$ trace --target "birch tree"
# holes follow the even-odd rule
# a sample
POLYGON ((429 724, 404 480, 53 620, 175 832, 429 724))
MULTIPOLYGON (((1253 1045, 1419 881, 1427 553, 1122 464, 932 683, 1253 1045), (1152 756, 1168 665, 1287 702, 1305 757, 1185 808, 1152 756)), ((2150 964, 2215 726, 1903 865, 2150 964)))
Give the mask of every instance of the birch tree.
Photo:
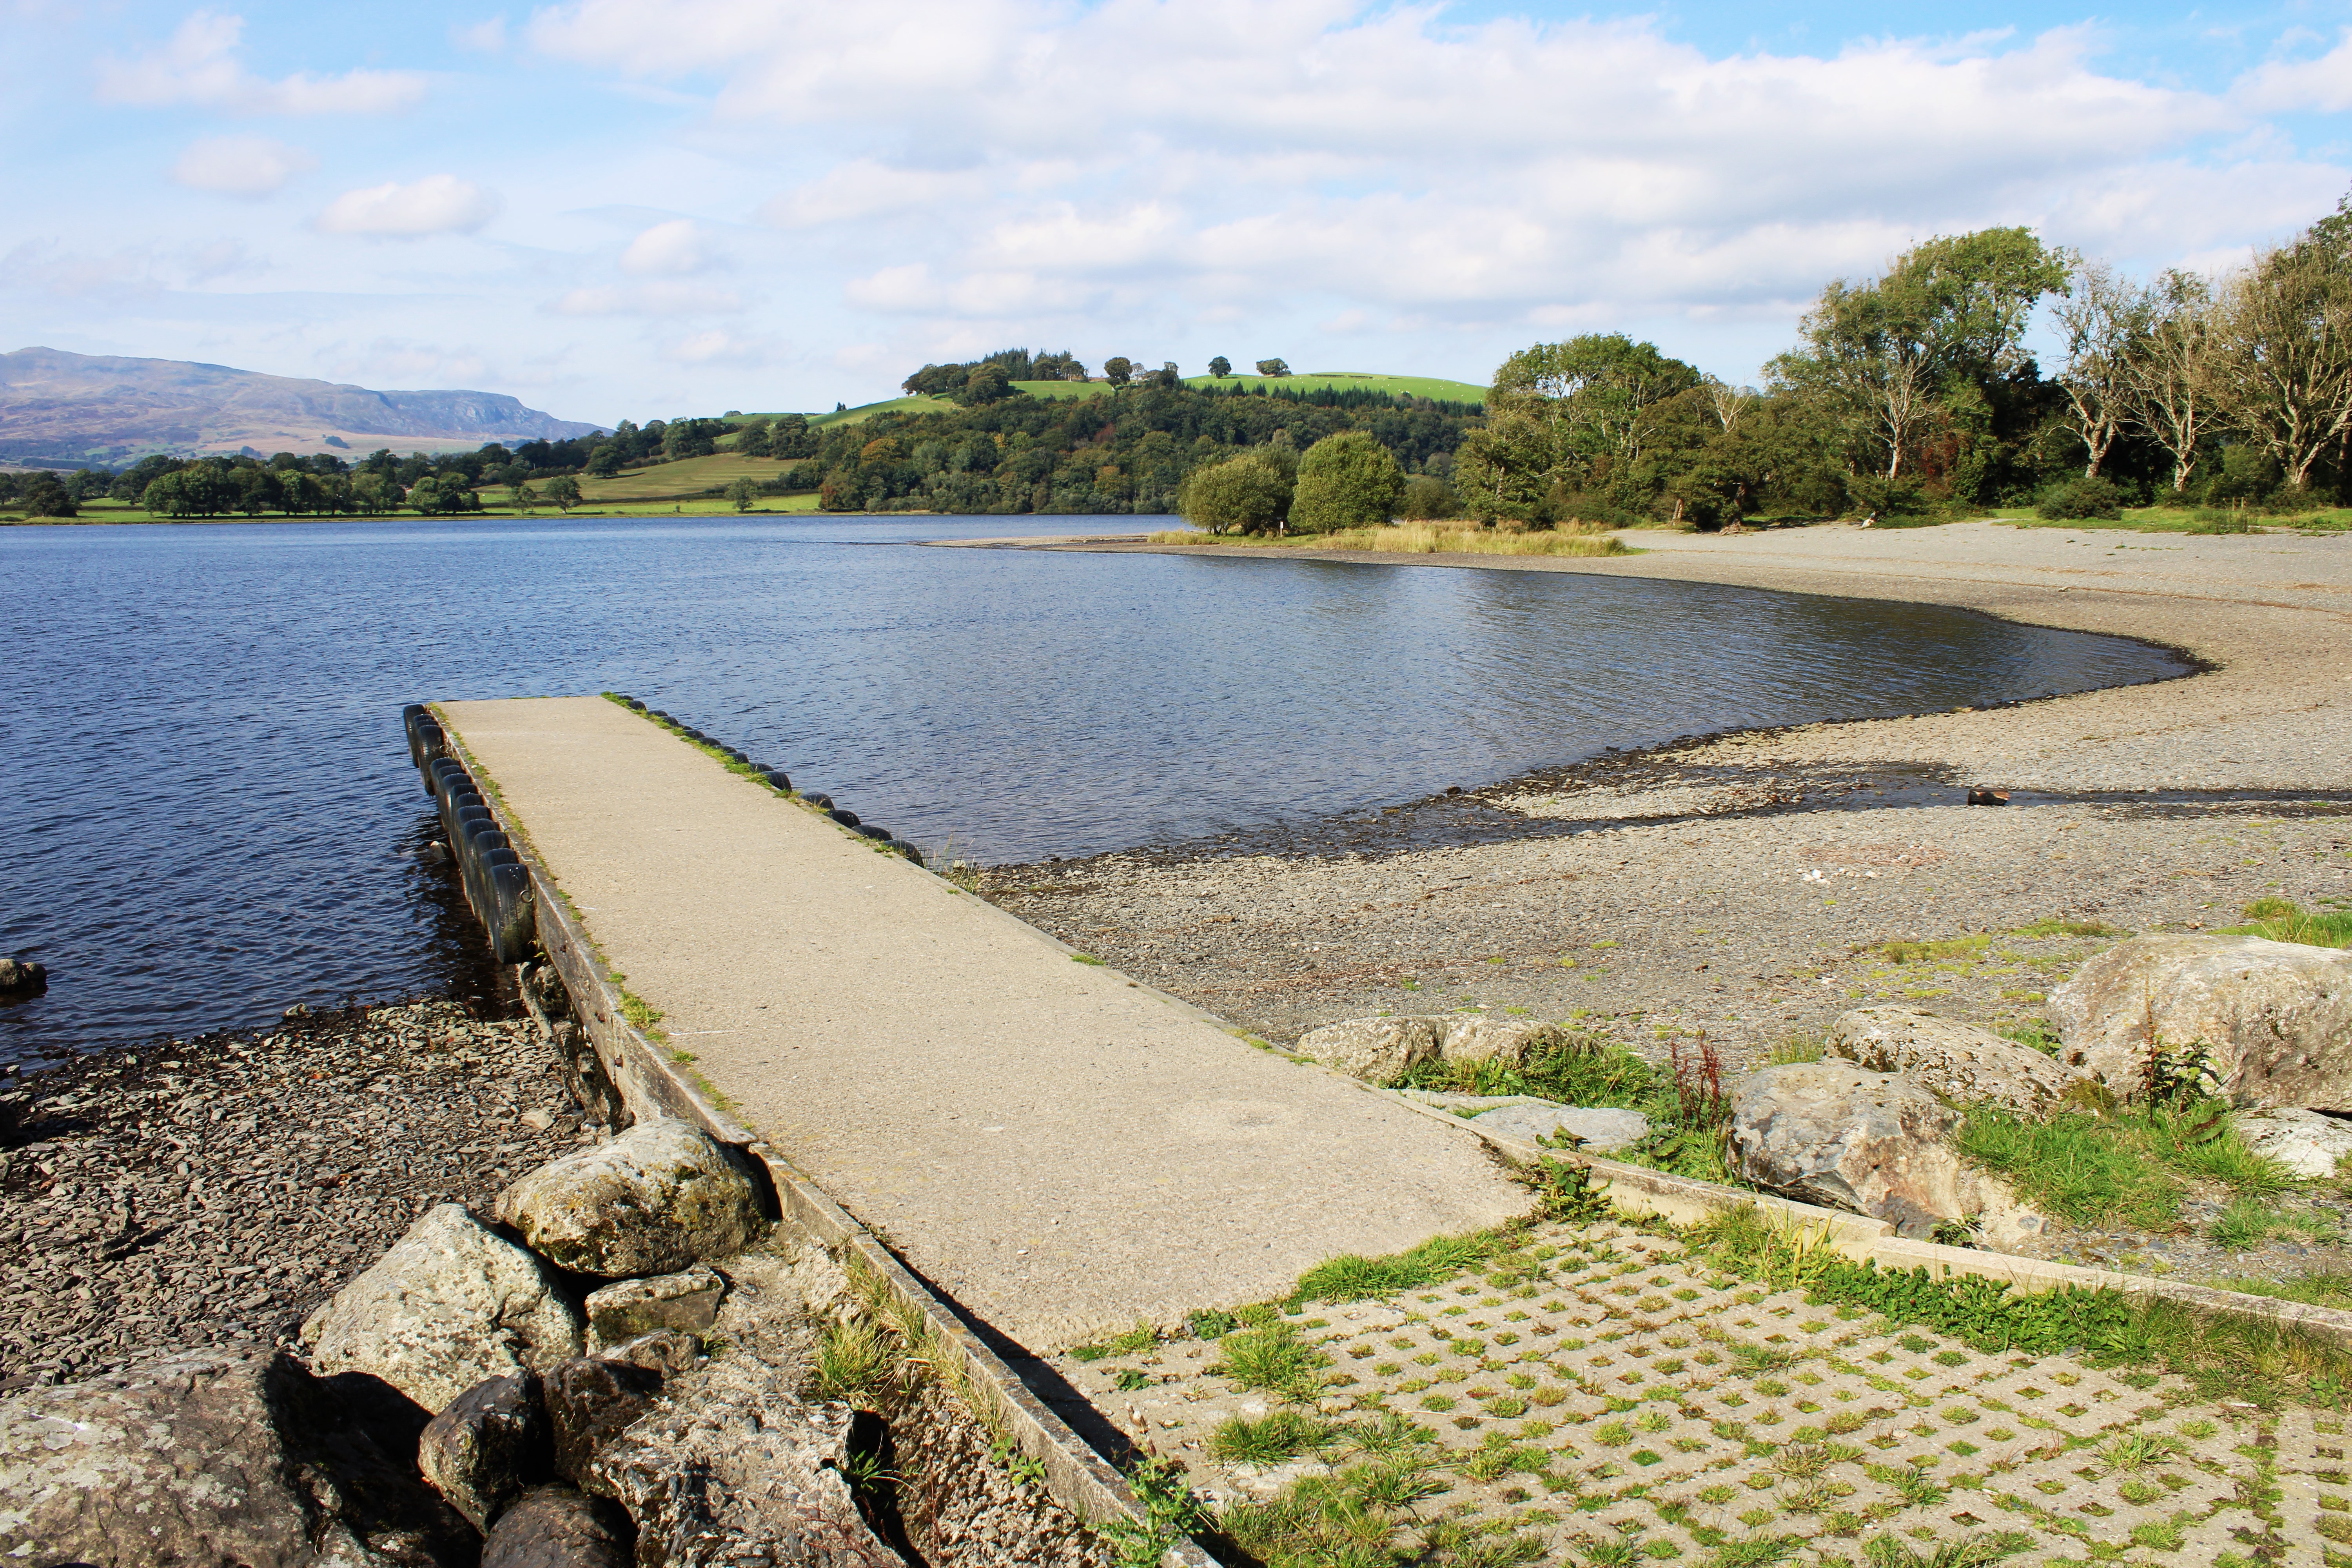
POLYGON ((2126 358, 2129 374, 2128 418, 2132 426, 2165 449, 2174 458, 2173 489, 2177 493, 2186 488, 2198 462, 2200 443, 2211 433, 2222 385, 2221 364, 2225 346, 2216 321, 2216 301, 2210 283, 2201 276, 2173 269, 2162 273, 2149 290, 2147 330, 2126 358))
POLYGON ((2221 363, 2226 383, 2231 423, 2273 454, 2292 490, 2307 491, 2313 467, 2322 455, 2352 432, 2352 258, 2321 231, 2259 257, 2253 266, 2231 279, 2224 293, 2221 316, 2227 336, 2221 363))
POLYGON ((2148 290, 2122 277, 2106 262, 2075 257, 2054 313, 2067 346, 2056 378, 2068 400, 2065 420, 2086 448, 2085 478, 2097 478, 2108 451, 2132 416, 2137 383, 2134 356, 2144 346, 2155 309, 2148 290))

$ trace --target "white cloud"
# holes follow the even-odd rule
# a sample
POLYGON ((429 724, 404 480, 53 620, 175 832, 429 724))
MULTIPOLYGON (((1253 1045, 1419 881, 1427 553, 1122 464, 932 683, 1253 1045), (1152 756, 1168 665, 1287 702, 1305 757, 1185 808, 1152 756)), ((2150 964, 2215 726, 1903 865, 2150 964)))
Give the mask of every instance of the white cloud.
POLYGON ((264 137, 231 136, 202 140, 191 144, 170 172, 176 182, 191 188, 247 198, 258 198, 276 194, 293 177, 317 168, 319 160, 306 150, 264 137))
MULTIPOLYGON (((2037 223, 2062 243, 2163 245, 2137 215, 2147 173, 2248 123, 2233 100, 2104 72, 2090 29, 1859 44, 1833 55, 1708 55, 1638 21, 1452 23, 1430 7, 1374 8, 1367 0, 1128 0, 1078 8, 1050 0, 896 0, 851 9, 814 0, 573 0, 536 13, 530 36, 538 49, 653 84, 716 85, 712 111, 722 123, 821 123, 842 161, 767 203, 760 216, 787 228, 832 224, 863 255, 843 293, 853 309, 948 322, 1307 311, 1355 331, 1410 320, 1434 327, 1678 313, 1790 314, 1831 276, 1873 270, 1916 238, 1995 223, 2037 223), (1073 143, 1068 103, 1118 82, 1117 110, 1073 143), (882 150, 953 145, 964 169, 924 168, 882 150), (873 233, 874 221, 919 211, 924 221, 873 233)), ((2238 155, 2199 220, 2229 227, 2342 176, 2274 149, 2238 155)), ((2315 62, 2270 91, 2352 90, 2352 70, 2315 62)))
POLYGON ((619 258, 622 271, 633 276, 681 276, 701 271, 714 264, 707 234, 690 219, 677 219, 650 226, 636 236, 619 258))
POLYGON ((409 108, 425 94, 425 79, 415 72, 356 69, 324 78, 300 72, 273 81, 252 75, 236 57, 245 19, 237 16, 198 11, 188 16, 166 45, 130 61, 108 59, 99 65, 99 97, 106 101, 150 107, 187 105, 247 114, 377 113, 409 108))
POLYGON ((763 220, 792 229, 881 217, 932 206, 959 193, 972 194, 973 177, 934 171, 898 169, 862 157, 837 167, 818 179, 772 198, 759 212, 763 220))
POLYGON ((349 191, 333 201, 316 221, 322 232, 394 237, 416 237, 446 233, 468 233, 479 228, 498 214, 502 203, 495 192, 445 173, 405 184, 396 182, 349 191))
POLYGON ((448 31, 452 43, 460 49, 494 54, 504 52, 508 42, 507 22, 502 14, 476 24, 454 24, 448 31))
POLYGON ((575 316, 667 316, 737 312, 746 308, 743 299, 732 290, 702 285, 659 281, 624 287, 586 287, 569 291, 548 307, 558 314, 575 316))
POLYGON ((2352 109, 2352 29, 2347 29, 2334 49, 2317 58, 2297 61, 2271 61, 2247 73, 2236 85, 2235 95, 2247 105, 2262 112, 2311 109, 2339 113, 2352 109))
POLYGON ((722 330, 715 329, 689 335, 665 346, 665 357, 686 364, 751 366, 766 364, 784 356, 789 348, 778 339, 756 335, 740 335, 722 330))

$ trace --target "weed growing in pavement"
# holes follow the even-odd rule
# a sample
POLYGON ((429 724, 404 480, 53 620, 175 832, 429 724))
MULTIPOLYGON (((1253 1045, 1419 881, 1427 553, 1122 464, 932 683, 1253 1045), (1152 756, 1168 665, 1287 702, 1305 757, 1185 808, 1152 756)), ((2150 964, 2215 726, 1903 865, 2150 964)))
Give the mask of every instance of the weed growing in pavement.
POLYGON ((1437 1237, 1407 1251, 1379 1258, 1341 1254, 1312 1268, 1302 1278, 1291 1299, 1294 1302, 1310 1300, 1337 1303, 1391 1294, 1455 1277, 1508 1244, 1506 1232, 1486 1232, 1457 1237, 1437 1237))
POLYGON ((1210 1369, 1245 1387, 1255 1387, 1302 1403, 1312 1399, 1322 1385, 1330 1357, 1299 1340, 1293 1326, 1277 1319, 1260 1327, 1231 1332, 1219 1342, 1220 1362, 1210 1369))
POLYGON ((1212 1458, 1225 1462, 1263 1466, 1279 1463, 1306 1451, 1322 1448, 1336 1439, 1334 1427, 1296 1412, 1278 1411, 1255 1423, 1237 1416, 1223 1422, 1212 1436, 1209 1450, 1212 1458))
POLYGON ((1995 1534, 1970 1535, 1960 1541, 1929 1544, 1925 1553, 1892 1533, 1879 1536, 1867 1542, 1864 1555, 1870 1568, 1986 1568, 2029 1551, 2037 1544, 2034 1536, 2023 1531, 2007 1531, 1995 1534))
POLYGON ((1269 1501, 1230 1504, 1216 1517, 1219 1529, 1233 1543, 1271 1568, 1387 1568, 1401 1562, 1447 1565, 1451 1568, 1528 1560, 1523 1555, 1499 1558, 1473 1555, 1480 1542, 1452 1534, 1411 1540, 1407 1532, 1419 1521, 1419 1506, 1448 1489, 1440 1473, 1445 1456, 1431 1432, 1390 1411, 1374 1423, 1358 1424, 1335 1431, 1330 1441, 1357 1460, 1328 1475, 1302 1478, 1269 1501))
POLYGON ((874 1327, 859 1319, 827 1329, 816 1346, 814 1369, 818 1390, 833 1397, 852 1399, 874 1388, 890 1374, 895 1358, 874 1327))

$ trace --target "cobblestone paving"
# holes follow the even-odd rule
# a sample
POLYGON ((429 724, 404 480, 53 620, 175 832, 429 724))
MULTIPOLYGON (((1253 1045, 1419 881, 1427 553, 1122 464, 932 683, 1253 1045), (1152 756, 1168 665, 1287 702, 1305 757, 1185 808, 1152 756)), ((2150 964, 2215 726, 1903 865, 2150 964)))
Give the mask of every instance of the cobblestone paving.
POLYGON ((2011 1563, 2352 1564, 2342 1412, 2205 1405, 2182 1380, 2131 1367, 2100 1370, 2070 1358, 1987 1354, 1956 1339, 1894 1326, 1866 1310, 1823 1305, 1724 1277, 1670 1240, 1606 1224, 1538 1227, 1518 1250, 1446 1282, 1378 1300, 1259 1311, 1255 1334, 1292 1335, 1322 1363, 1292 1398, 1226 1376, 1230 1341, 1122 1339, 1097 1361, 1066 1358, 1065 1373, 1147 1446, 1181 1461, 1194 1488, 1220 1505, 1269 1500, 1361 1460, 1352 1435, 1388 1412, 1404 1413, 1442 1452, 1439 1494, 1414 1505, 1418 1525, 1452 1518, 1521 1561, 1612 1564, 1677 1560, 1701 1564, 1937 1563, 1936 1550, 2006 1534, 2011 1563), (1313 1416, 1329 1437, 1286 1461, 1257 1465, 1221 1462, 1212 1452, 1219 1427, 1287 1411, 1313 1416))

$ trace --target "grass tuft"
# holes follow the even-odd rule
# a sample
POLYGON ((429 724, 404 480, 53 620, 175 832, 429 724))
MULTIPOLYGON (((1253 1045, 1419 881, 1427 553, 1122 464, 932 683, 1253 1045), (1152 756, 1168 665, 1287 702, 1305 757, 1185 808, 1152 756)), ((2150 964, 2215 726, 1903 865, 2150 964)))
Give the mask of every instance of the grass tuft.
POLYGON ((2352 947, 2352 909, 2314 914, 2285 900, 2264 897, 2246 905, 2243 910, 2250 923, 2224 929, 2217 934, 2253 935, 2278 942, 2325 947, 2352 947))

